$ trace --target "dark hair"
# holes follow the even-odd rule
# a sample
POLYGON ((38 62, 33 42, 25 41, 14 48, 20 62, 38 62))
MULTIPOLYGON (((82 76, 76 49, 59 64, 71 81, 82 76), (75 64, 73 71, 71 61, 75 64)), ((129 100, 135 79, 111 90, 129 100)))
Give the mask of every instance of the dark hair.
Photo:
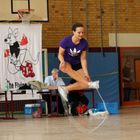
POLYGON ((72 31, 76 31, 76 28, 79 27, 84 27, 82 23, 74 23, 72 27, 72 31))

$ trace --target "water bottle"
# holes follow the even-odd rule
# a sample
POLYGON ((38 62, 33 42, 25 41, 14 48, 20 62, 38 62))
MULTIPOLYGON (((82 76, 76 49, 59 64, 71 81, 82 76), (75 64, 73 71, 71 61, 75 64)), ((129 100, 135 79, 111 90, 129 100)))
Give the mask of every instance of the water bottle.
POLYGON ((97 113, 99 110, 97 108, 93 108, 92 111, 93 113, 97 113))
POLYGON ((9 89, 9 84, 6 82, 4 86, 4 91, 8 91, 9 89))

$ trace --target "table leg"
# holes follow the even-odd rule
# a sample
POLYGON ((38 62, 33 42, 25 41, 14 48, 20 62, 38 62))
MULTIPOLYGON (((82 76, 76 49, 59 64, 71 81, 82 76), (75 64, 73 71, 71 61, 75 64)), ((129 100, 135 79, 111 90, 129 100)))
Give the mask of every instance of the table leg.
POLYGON ((52 115, 52 95, 50 93, 50 112, 52 115))
POLYGON ((7 91, 5 91, 5 117, 8 118, 9 111, 8 110, 8 102, 7 95, 7 91))
POLYGON ((11 90, 11 113, 13 119, 14 117, 14 105, 13 96, 13 92, 11 90))
POLYGON ((92 103, 94 109, 94 90, 90 91, 92 92, 92 103))
POLYGON ((57 114, 58 116, 58 94, 56 94, 56 104, 57 114))

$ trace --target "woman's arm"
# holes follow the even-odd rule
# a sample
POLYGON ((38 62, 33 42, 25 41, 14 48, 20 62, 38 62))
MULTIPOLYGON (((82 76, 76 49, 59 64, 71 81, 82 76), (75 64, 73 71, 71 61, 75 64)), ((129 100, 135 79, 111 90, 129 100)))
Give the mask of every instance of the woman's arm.
POLYGON ((64 56, 65 48, 64 50, 61 46, 59 47, 58 58, 60 62, 59 69, 64 72, 65 70, 65 63, 64 56))
POLYGON ((63 49, 60 45, 58 54, 58 58, 61 64, 62 61, 63 63, 64 61, 64 53, 65 49, 63 49))
POLYGON ((90 77, 87 69, 87 63, 86 56, 87 52, 85 51, 83 51, 81 55, 81 63, 85 76, 88 81, 90 81, 90 77))

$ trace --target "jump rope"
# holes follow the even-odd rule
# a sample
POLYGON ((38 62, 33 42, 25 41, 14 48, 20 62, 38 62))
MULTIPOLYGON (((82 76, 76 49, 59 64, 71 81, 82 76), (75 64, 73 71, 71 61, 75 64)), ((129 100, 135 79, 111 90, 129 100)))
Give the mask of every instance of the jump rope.
MULTIPOLYGON (((109 114, 106 104, 102 96, 101 95, 101 94, 98 89, 94 89, 98 92, 97 93, 99 96, 103 104, 104 110, 104 111, 97 112, 93 112, 92 109, 94 108, 89 109, 88 112, 91 117, 89 118, 95 118, 93 119, 99 120, 100 119, 101 120, 99 124, 95 127, 90 129, 91 130, 87 129, 87 132, 85 130, 86 129, 82 127, 78 127, 76 124, 76 128, 81 131, 83 130, 84 134, 85 132, 87 133, 90 134, 92 133, 101 127, 105 122, 105 121, 107 118, 109 114)), ((118 74, 118 71, 114 71, 104 74, 100 74, 100 77, 109 76, 118 74)), ((75 122, 76 123, 78 122, 76 121, 75 121, 74 117, 73 119, 75 122)))
MULTIPOLYGON (((101 121, 94 127, 92 126, 90 129, 86 127, 88 125, 85 125, 89 123, 87 121, 84 126, 83 128, 83 121, 79 127, 79 124, 78 122, 77 119, 73 118, 73 117, 68 119, 71 121, 71 119, 73 120, 72 123, 72 125, 74 120, 75 127, 79 130, 77 131, 82 131, 82 133, 91 134, 102 126, 105 122, 105 121, 107 118, 109 114, 109 113, 106 106, 105 102, 98 89, 96 89, 97 92, 103 103, 104 109, 106 111, 98 112, 94 112, 93 114, 92 109, 92 108, 87 111, 89 113, 89 117, 91 117, 87 120, 91 119, 90 120, 92 119, 101 121)), ((84 121, 86 121, 86 118, 84 118, 84 121)), ((81 118, 80 119, 81 121, 81 118)))
POLYGON ((103 103, 103 106, 105 111, 101 111, 93 112, 92 109, 89 109, 88 111, 89 115, 93 116, 97 116, 102 117, 108 115, 109 113, 105 102, 98 89, 96 89, 97 92, 99 96, 103 103))

